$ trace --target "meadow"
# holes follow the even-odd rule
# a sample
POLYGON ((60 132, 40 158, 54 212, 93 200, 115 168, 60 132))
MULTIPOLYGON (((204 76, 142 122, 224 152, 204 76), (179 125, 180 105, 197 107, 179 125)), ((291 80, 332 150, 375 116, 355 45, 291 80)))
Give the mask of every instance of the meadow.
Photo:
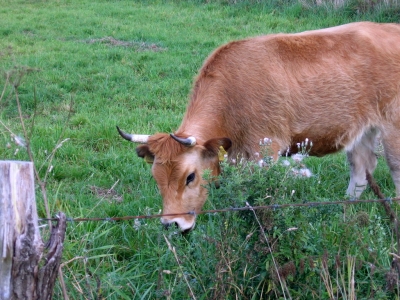
MULTIPOLYGON (((116 124, 127 131, 146 134, 174 131, 179 125, 185 110, 194 77, 208 54, 218 46, 231 40, 277 32, 295 32, 327 27, 362 20, 381 22, 400 22, 400 8, 395 5, 379 7, 380 1, 351 1, 337 9, 327 4, 316 6, 310 1, 278 0, 265 1, 93 0, 2 0, 0 11, 0 160, 30 160, 28 145, 46 193, 46 198, 38 184, 37 201, 40 218, 62 211, 70 218, 115 217, 157 214, 161 212, 161 199, 148 165, 135 154, 135 145, 122 140, 115 129, 116 124)), ((176 228, 163 229, 158 219, 135 220, 118 222, 72 222, 68 224, 62 267, 63 283, 57 282, 53 299, 64 299, 62 285, 71 299, 399 299, 398 273, 391 266, 398 244, 390 222, 379 202, 363 204, 300 207, 238 212, 199 214, 196 229, 187 235, 180 234, 176 228)), ((344 153, 322 158, 307 157, 299 163, 289 159, 290 168, 279 162, 264 170, 250 164, 233 166, 224 163, 220 189, 211 189, 205 209, 261 205, 335 201, 344 199, 350 171, 344 153), (305 165, 311 170, 312 177, 294 176, 291 169, 305 165)), ((379 164, 374 176, 386 197, 394 197, 394 188, 384 158, 378 150, 379 164)), ((376 199, 375 195, 368 189, 361 199, 376 199)))

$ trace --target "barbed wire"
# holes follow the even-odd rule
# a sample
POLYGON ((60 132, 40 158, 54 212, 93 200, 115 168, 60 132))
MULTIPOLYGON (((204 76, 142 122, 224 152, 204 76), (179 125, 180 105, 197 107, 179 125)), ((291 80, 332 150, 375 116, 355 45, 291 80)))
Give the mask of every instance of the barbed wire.
MULTIPOLYGON (((243 211, 254 210, 269 209, 274 210, 293 207, 313 207, 329 205, 351 205, 363 203, 389 203, 396 202, 400 201, 400 196, 395 198, 377 199, 371 199, 361 200, 357 199, 353 200, 342 200, 319 202, 288 203, 282 204, 275 204, 256 206, 247 205, 243 207, 234 207, 210 210, 205 210, 198 213, 193 212, 193 211, 181 213, 167 214, 141 215, 132 216, 114 217, 104 217, 82 218, 67 218, 67 222, 78 222, 101 221, 123 221, 135 219, 146 219, 166 217, 188 215, 196 215, 210 213, 219 213, 228 212, 243 211)), ((53 218, 40 218, 38 222, 57 221, 59 218, 57 216, 53 218)))

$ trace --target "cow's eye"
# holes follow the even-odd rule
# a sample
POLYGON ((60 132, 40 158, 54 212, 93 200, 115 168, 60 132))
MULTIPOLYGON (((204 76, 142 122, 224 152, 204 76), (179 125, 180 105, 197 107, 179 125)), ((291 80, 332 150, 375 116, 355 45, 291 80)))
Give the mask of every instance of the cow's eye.
POLYGON ((195 173, 190 173, 192 174, 189 174, 186 180, 186 184, 187 186, 190 182, 194 181, 195 177, 195 173))

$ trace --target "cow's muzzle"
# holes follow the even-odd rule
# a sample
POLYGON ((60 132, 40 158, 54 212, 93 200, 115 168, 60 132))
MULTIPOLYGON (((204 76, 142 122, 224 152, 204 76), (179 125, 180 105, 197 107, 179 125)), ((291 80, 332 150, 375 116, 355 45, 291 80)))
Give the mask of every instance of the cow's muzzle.
POLYGON ((187 233, 191 231, 194 228, 195 224, 195 218, 194 216, 189 220, 185 219, 187 218, 180 217, 176 217, 172 219, 168 219, 164 217, 161 218, 161 223, 163 224, 164 228, 168 229, 171 225, 175 224, 180 230, 183 233, 187 233))

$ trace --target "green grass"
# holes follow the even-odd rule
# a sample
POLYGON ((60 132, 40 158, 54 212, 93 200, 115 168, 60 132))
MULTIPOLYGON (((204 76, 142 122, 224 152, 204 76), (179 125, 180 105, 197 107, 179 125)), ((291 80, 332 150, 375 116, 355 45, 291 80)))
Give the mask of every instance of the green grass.
MULTIPOLYGON (((261 5, 254 1, 95 1, 59 0, 55 1, 3 1, 0 10, 0 69, 18 88, 25 125, 31 133, 30 143, 41 178, 52 165, 46 181, 51 213, 64 212, 70 217, 105 217, 156 214, 161 210, 161 200, 148 165, 135 156, 134 145, 120 139, 114 125, 139 133, 171 132, 178 127, 183 116, 194 77, 207 55, 218 46, 231 40, 275 32, 292 32, 332 26, 358 20, 385 21, 400 21, 398 7, 358 13, 357 6, 349 5, 337 11, 323 7, 306 7, 294 1, 270 1, 261 5), (51 160, 49 156, 58 143, 67 138, 51 160)), ((391 259, 390 252, 396 252, 396 237, 392 236, 389 223, 381 207, 375 204, 296 208, 256 212, 272 245, 272 256, 252 212, 199 215, 195 231, 186 236, 163 230, 158 219, 114 223, 108 222, 72 223, 68 225, 63 261, 64 278, 70 299, 186 299, 190 297, 187 281, 197 299, 276 299, 289 294, 296 299, 329 299, 329 290, 322 281, 323 266, 327 266, 335 293, 343 292, 351 278, 347 272, 355 258, 356 293, 359 299, 393 299, 398 291, 388 281, 391 259), (277 278, 272 259, 278 264, 282 274, 281 283, 277 278), (165 238, 174 246, 175 254, 169 249, 165 238)), ((348 168, 343 153, 321 159, 309 158, 306 163, 315 176, 307 179, 294 179, 287 169, 278 164, 268 170, 225 167, 221 190, 211 190, 206 209, 245 205, 246 200, 254 205, 274 203, 296 203, 342 199, 348 182, 348 168)), ((0 104, 0 135, 0 159, 28 160, 27 151, 14 143, 7 128, 20 137, 24 134, 19 119, 15 93, 3 75, 0 80, 0 90, 5 89, 0 104)), ((385 194, 392 197, 394 189, 384 159, 380 158, 375 176, 385 194)), ((37 196, 40 217, 45 217, 43 198, 38 189, 37 196)), ((62 299, 61 287, 57 283, 54 299, 62 299)), ((375 198, 370 191, 363 198, 375 198)))

